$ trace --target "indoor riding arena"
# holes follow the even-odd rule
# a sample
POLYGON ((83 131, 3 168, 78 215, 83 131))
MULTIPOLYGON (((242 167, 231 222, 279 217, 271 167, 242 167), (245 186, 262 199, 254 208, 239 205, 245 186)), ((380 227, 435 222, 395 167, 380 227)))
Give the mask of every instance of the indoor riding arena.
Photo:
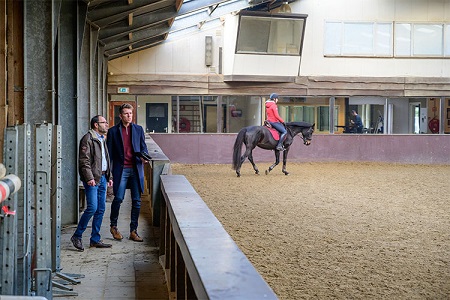
POLYGON ((198 193, 280 299, 450 299, 450 207, 449 203, 450 187, 450 167, 445 165, 394 164, 370 162, 287 163, 288 177, 281 173, 281 163, 268 176, 263 173, 272 163, 257 163, 261 175, 256 175, 247 160, 243 165, 239 179, 230 164, 172 164, 173 174, 184 174, 198 193))

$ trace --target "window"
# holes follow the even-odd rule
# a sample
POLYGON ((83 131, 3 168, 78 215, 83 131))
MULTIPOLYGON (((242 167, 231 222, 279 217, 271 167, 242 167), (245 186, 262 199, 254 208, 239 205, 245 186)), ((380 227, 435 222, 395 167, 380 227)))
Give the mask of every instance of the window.
POLYGON ((222 100, 226 107, 226 114, 225 118, 227 121, 225 132, 235 133, 240 131, 244 127, 254 125, 261 125, 262 123, 261 116, 262 110, 262 101, 260 97, 256 96, 224 96, 222 100))
POLYGON ((236 53, 257 54, 288 55, 300 55, 306 17, 305 15, 285 14, 281 14, 276 17, 269 14, 251 14, 247 13, 240 16, 240 18, 236 48, 236 53))
MULTIPOLYGON (((449 27, 442 24, 421 24, 395 23, 395 31, 396 55, 401 56, 436 56, 441 57, 444 53, 444 45, 443 41, 444 35, 444 27, 447 31, 446 36, 448 40, 450 37, 449 27)), ((450 50, 446 49, 446 54, 450 50)))
POLYGON ((340 22, 326 22, 325 27, 324 55, 343 56, 392 56, 392 23, 370 23, 340 22))
POLYGON ((331 21, 325 23, 324 40, 324 56, 354 56, 377 57, 439 57, 450 56, 450 24, 395 23, 393 22, 388 23, 366 22, 345 22, 331 21))

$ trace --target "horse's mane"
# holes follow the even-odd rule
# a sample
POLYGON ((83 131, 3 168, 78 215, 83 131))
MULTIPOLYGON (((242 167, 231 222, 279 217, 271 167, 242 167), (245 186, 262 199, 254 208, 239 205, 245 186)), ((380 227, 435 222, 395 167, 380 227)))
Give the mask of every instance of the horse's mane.
POLYGON ((312 125, 311 123, 305 122, 288 122, 287 125, 295 126, 300 127, 311 127, 312 125))

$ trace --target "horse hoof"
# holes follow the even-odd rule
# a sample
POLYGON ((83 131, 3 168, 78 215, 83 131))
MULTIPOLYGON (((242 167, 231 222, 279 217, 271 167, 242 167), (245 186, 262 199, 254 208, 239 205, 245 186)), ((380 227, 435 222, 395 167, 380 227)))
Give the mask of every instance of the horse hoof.
POLYGON ((284 172, 284 173, 286 176, 289 175, 289 172, 284 172))

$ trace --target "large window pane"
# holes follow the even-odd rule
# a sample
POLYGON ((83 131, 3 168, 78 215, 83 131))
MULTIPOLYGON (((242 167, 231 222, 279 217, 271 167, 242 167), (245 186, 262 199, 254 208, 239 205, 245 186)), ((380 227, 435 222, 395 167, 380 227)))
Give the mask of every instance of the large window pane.
POLYGON ((302 20, 284 19, 273 19, 271 23, 271 32, 269 40, 268 49, 268 53, 299 54, 300 46, 300 38, 302 34, 303 28, 303 24, 302 20))
POLYGON ((410 56, 411 54, 411 24, 395 24, 395 55, 402 56, 410 56))
POLYGON ((179 102, 177 104, 177 97, 172 97, 172 112, 173 128, 173 132, 188 133, 202 133, 202 122, 200 104, 200 96, 178 96, 179 102))
POLYGON ((359 23, 361 24, 349 23, 345 23, 344 26, 344 33, 343 54, 347 54, 349 55, 353 54, 366 55, 371 55, 374 53, 373 48, 373 24, 359 23))
POLYGON ((256 19, 253 17, 246 16, 242 16, 240 23, 240 28, 238 36, 237 45, 238 52, 267 52, 270 30, 271 24, 271 20, 267 18, 260 18, 256 19))
POLYGON ((236 49, 236 53, 250 53, 273 54, 281 54, 300 55, 301 43, 303 36, 305 17, 301 16, 295 17, 275 17, 241 15, 240 20, 236 49))
POLYGON ((327 22, 325 25, 325 31, 324 50, 324 54, 327 55, 340 55, 341 53, 342 35, 342 23, 340 22, 327 22))
POLYGON ((235 133, 240 131, 244 127, 254 125, 262 125, 261 114, 262 101, 260 97, 240 96, 226 96, 222 98, 224 104, 226 102, 226 117, 227 123, 226 127, 226 132, 235 133))
POLYGON ((445 28, 445 33, 444 31, 445 37, 444 39, 445 43, 445 48, 444 52, 446 56, 450 56, 450 25, 446 25, 445 28))
POLYGON ((413 39, 414 55, 442 55, 443 43, 443 25, 433 24, 435 25, 423 24, 414 24, 414 37, 413 39))
POLYGON ((383 24, 377 23, 375 27, 375 54, 377 55, 388 56, 392 56, 392 24, 390 23, 385 23, 383 24))
POLYGON ((324 55, 341 55, 364 56, 392 56, 392 23, 377 23, 335 22, 326 22, 325 26, 324 47, 324 55))

